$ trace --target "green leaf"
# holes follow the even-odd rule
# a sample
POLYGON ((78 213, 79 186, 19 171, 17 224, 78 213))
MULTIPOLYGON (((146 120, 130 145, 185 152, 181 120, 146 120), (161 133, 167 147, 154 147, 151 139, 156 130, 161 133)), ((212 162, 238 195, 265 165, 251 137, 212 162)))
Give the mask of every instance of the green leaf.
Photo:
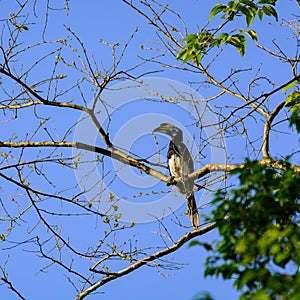
POLYGON ((276 264, 281 267, 285 267, 286 264, 290 261, 290 257, 291 257, 290 253, 279 253, 275 256, 274 260, 275 264, 276 264))
POLYGON ((293 92, 289 94, 290 95, 286 98, 285 105, 287 107, 291 107, 295 105, 300 104, 300 92, 294 91, 293 92))
POLYGON ((255 18, 256 14, 250 14, 246 16, 246 21, 248 28, 250 26, 255 18))
POLYGON ((201 295, 197 295, 197 300, 213 300, 213 299, 210 295, 209 293, 204 293, 201 295))
POLYGON ((216 15, 221 12, 225 12, 225 11, 227 8, 227 6, 223 4, 217 4, 210 12, 209 22, 215 15, 216 15))
POLYGON ((189 243, 189 247, 197 246, 201 246, 204 247, 207 251, 211 251, 213 249, 211 245, 207 243, 198 241, 199 240, 194 240, 189 243))
POLYGON ((226 43, 228 39, 229 35, 228 33, 221 33, 218 38, 218 40, 217 38, 218 44, 216 45, 220 46, 222 44, 226 43))
POLYGON ((273 243, 275 244, 271 245, 270 249, 269 252, 270 250, 270 255, 274 255, 281 251, 280 245, 277 243, 273 243))
POLYGON ((21 32, 23 31, 21 30, 25 30, 28 31, 29 29, 26 25, 22 24, 18 24, 17 22, 13 22, 13 24, 18 31, 21 32))
POLYGON ((242 57, 245 53, 246 49, 246 39, 244 35, 242 34, 235 34, 237 35, 230 36, 227 41, 227 42, 235 47, 237 47, 236 48, 242 57))
POLYGON ((297 133, 298 132, 300 132, 300 92, 296 91, 291 92, 289 95, 286 99, 285 107, 290 107, 291 114, 290 119, 290 126, 291 126, 295 125, 297 133))
POLYGON ((276 5, 277 0, 259 0, 258 3, 259 4, 265 4, 276 5))
POLYGON ((263 16, 263 10, 261 9, 260 8, 257 12, 257 14, 260 20, 262 20, 263 16))
POLYGON ((254 295, 251 299, 252 300, 271 300, 270 296, 268 295, 266 291, 260 291, 254 295))
POLYGON ((241 0, 240 3, 246 4, 248 6, 252 8, 257 8, 257 6, 253 1, 249 0, 241 0))
POLYGON ((257 271, 252 269, 248 269, 243 272, 235 284, 236 285, 238 290, 240 290, 247 284, 257 278, 257 271))
MULTIPOLYGON (((116 194, 112 193, 111 191, 109 194, 109 199, 112 200, 116 198, 116 194)), ((115 210, 116 210, 116 209, 115 208, 115 210)))
POLYGON ((251 14, 251 13, 250 9, 243 5, 239 4, 236 6, 236 11, 237 11, 245 15, 246 16, 250 16, 251 14))
POLYGON ((292 82, 290 83, 283 88, 282 87, 282 91, 284 94, 287 90, 296 86, 296 83, 294 82, 292 82))
POLYGON ((198 35, 194 33, 195 34, 191 34, 185 37, 182 41, 190 43, 192 42, 196 42, 198 38, 198 35))
POLYGON ((200 246, 203 244, 197 240, 194 240, 190 242, 188 246, 191 247, 196 246, 200 246))
POLYGON ((236 2, 234 1, 229 1, 227 5, 228 5, 229 8, 234 9, 236 5, 236 2))
POLYGON ((262 9, 262 10, 266 15, 270 16, 274 16, 277 22, 278 20, 278 15, 275 9, 271 6, 264 6, 262 9))
POLYGON ((184 54, 185 55, 187 51, 187 50, 188 49, 184 48, 177 54, 176 59, 178 60, 182 58, 184 54))
POLYGON ((245 33, 250 36, 252 40, 257 41, 258 41, 258 38, 257 33, 253 30, 246 30, 240 29, 240 31, 245 33))
POLYGON ((182 56, 183 62, 184 63, 188 62, 189 61, 194 59, 196 57, 194 56, 198 56, 196 54, 187 52, 188 53, 184 53, 186 54, 182 56))

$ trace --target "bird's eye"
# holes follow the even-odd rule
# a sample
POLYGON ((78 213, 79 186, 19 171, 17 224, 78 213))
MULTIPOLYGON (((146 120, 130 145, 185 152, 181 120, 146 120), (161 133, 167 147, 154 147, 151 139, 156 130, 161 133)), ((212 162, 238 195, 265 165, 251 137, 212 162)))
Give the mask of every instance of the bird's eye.
POLYGON ((172 135, 175 136, 179 133, 178 132, 177 128, 172 128, 172 135))

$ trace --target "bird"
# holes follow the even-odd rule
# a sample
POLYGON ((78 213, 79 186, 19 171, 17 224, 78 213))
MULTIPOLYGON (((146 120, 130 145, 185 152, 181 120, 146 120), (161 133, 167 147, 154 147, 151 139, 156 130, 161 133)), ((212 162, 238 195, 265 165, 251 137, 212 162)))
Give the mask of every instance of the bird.
POLYGON ((181 179, 175 183, 181 193, 185 195, 187 200, 188 211, 191 223, 194 229, 198 229, 200 225, 198 211, 194 194, 193 190, 194 186, 194 180, 186 176, 194 171, 194 163, 191 155, 187 147, 183 142, 183 135, 182 130, 175 126, 171 124, 167 123, 161 123, 160 126, 154 129, 153 132, 156 132, 168 135, 171 139, 168 150, 167 155, 168 166, 170 175, 173 181, 176 177, 181 179))

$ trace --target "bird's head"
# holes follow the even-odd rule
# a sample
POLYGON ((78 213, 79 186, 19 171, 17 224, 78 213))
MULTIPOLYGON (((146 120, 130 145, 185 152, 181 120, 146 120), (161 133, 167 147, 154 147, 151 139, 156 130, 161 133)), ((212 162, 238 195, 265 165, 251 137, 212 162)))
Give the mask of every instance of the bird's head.
POLYGON ((160 126, 153 130, 153 132, 157 132, 162 133, 168 135, 172 138, 173 141, 176 141, 174 140, 181 142, 182 140, 183 135, 182 134, 182 130, 175 126, 171 124, 167 123, 161 123, 160 126))

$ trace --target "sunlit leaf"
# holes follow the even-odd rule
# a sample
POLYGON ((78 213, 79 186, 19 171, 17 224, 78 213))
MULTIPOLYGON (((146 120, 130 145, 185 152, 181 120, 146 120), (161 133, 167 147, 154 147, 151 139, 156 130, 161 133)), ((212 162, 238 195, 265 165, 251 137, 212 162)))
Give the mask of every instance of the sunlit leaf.
POLYGON ((227 6, 223 4, 218 4, 211 10, 209 20, 210 20, 216 15, 221 12, 224 12, 226 10, 227 6))
POLYGON ((275 9, 271 6, 264 6, 262 9, 263 13, 269 16, 273 16, 276 20, 277 22, 278 20, 278 15, 275 9))
POLYGON ((292 82, 290 83, 283 88, 282 87, 282 91, 283 93, 287 91, 287 90, 296 86, 296 83, 294 82, 292 82))

